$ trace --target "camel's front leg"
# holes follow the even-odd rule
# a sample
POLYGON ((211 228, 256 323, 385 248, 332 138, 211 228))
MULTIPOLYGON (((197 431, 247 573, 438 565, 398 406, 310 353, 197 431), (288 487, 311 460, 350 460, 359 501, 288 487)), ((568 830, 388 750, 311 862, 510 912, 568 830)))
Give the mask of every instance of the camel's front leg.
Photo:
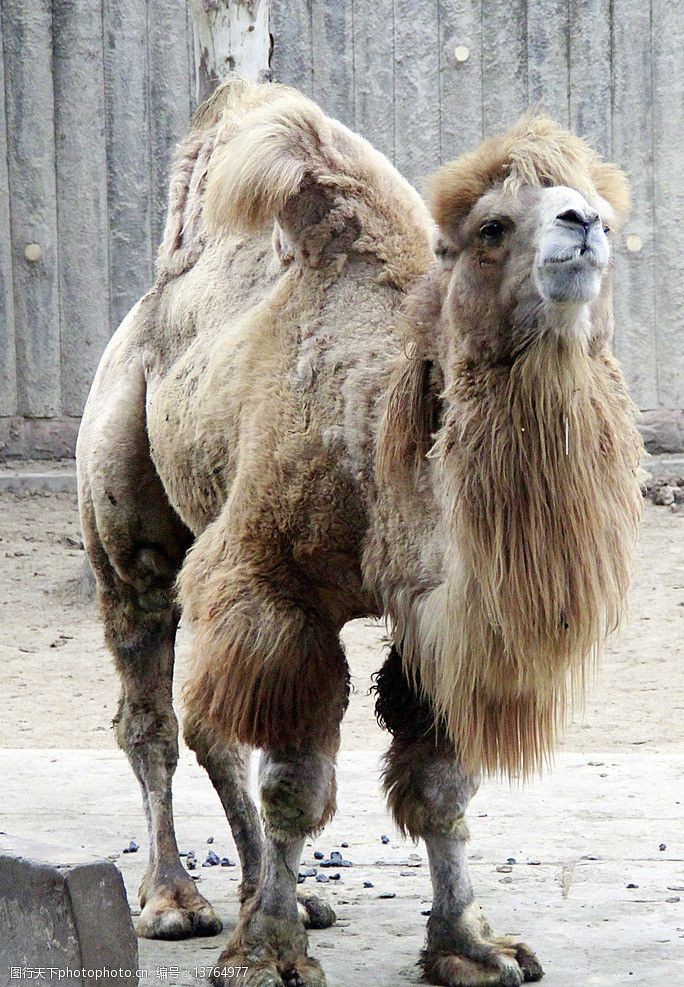
POLYGON ((307 955, 307 938, 297 897, 297 874, 306 837, 320 829, 333 812, 335 795, 334 766, 334 749, 318 752, 289 750, 263 753, 260 770, 260 787, 265 830, 265 842, 259 886, 254 896, 243 908, 238 926, 229 946, 221 955, 216 966, 213 981, 223 987, 284 987, 325 987, 325 978, 318 962, 307 955))
POLYGON ((463 815, 479 781, 463 771, 453 750, 441 732, 435 731, 432 713, 427 703, 418 699, 402 673, 400 656, 393 650, 378 678, 378 714, 395 736, 386 759, 385 785, 391 810, 400 828, 414 838, 423 837, 427 849, 433 888, 433 902, 427 929, 427 942, 421 958, 422 973, 429 983, 446 987, 470 987, 474 985, 497 985, 507 987, 541 979, 543 971, 533 952, 524 944, 509 936, 496 936, 475 901, 466 858, 467 827, 463 815))

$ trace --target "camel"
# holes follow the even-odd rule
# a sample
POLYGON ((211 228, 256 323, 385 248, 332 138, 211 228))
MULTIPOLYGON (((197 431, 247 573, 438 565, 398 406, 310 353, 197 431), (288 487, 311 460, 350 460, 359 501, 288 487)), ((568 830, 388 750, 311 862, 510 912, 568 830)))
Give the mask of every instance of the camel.
POLYGON ((170 787, 178 756, 177 723, 172 704, 174 637, 181 611, 193 630, 192 672, 184 690, 184 736, 214 783, 232 829, 242 868, 240 920, 216 965, 212 981, 225 987, 322 987, 324 971, 308 953, 305 925, 330 925, 335 916, 322 899, 297 893, 297 873, 305 840, 324 826, 335 810, 335 762, 350 677, 339 634, 346 621, 367 615, 385 617, 391 644, 376 678, 376 715, 392 736, 383 771, 389 806, 400 831, 426 844, 434 894, 420 966, 427 982, 440 985, 513 985, 540 979, 544 971, 532 950, 514 937, 495 935, 475 901, 466 861, 466 809, 484 772, 523 777, 546 762, 569 702, 582 691, 602 642, 621 617, 640 511, 639 466, 642 449, 625 383, 610 350, 612 315, 611 239, 629 207, 627 179, 582 141, 536 113, 439 171, 429 181, 428 205, 372 146, 290 88, 231 80, 200 109, 176 157, 155 285, 122 322, 102 358, 84 414, 76 455, 85 546, 95 572, 105 631, 123 685, 115 731, 140 783, 149 826, 151 860, 140 890, 140 935, 168 939, 220 933, 222 923, 178 860, 170 787), (260 748, 260 815, 248 791, 250 749, 260 748))

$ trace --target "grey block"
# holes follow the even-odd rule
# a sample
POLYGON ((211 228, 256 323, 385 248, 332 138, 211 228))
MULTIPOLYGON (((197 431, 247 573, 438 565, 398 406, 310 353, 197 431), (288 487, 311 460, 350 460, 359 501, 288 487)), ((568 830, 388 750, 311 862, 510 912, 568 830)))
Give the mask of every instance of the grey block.
POLYGON ((0 842, 0 985, 5 986, 27 978, 36 979, 36 970, 43 970, 44 979, 73 987, 92 987, 103 982, 133 987, 138 984, 138 948, 122 877, 112 862, 96 859, 81 852, 2 835, 0 842))

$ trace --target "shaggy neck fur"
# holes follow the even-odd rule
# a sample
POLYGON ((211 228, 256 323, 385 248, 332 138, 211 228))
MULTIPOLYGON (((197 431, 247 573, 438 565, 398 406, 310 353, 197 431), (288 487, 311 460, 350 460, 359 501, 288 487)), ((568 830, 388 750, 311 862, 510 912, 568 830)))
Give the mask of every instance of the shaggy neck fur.
POLYGON ((591 358, 581 344, 550 333, 536 341, 509 366, 459 362, 452 370, 444 397, 445 417, 430 455, 435 462, 438 493, 447 530, 444 579, 435 589, 413 599, 409 612, 395 614, 406 668, 418 676, 468 768, 525 774, 540 766, 549 754, 570 694, 582 694, 587 667, 607 633, 617 627, 625 597, 641 501, 637 474, 641 445, 619 371, 608 354, 591 358))

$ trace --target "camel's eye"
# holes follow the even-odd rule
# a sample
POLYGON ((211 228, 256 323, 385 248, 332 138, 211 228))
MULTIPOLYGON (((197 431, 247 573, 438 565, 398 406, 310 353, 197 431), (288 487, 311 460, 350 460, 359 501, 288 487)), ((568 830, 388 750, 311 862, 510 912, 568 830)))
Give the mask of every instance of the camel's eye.
POLYGON ((482 225, 478 232, 479 239, 488 246, 497 246, 501 241, 506 231, 506 225, 499 220, 489 220, 482 225))

